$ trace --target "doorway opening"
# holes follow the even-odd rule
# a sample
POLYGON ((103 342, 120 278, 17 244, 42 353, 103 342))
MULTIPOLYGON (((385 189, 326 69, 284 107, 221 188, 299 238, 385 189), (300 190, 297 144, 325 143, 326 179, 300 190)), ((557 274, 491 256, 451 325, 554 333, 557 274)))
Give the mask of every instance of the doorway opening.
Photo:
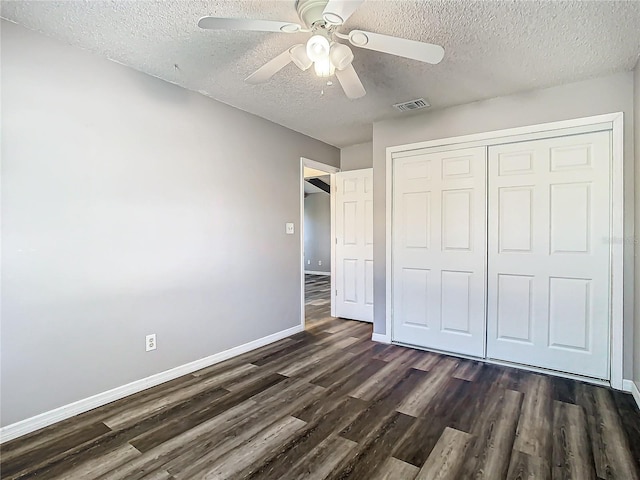
POLYGON ((334 236, 334 176, 340 169, 301 157, 300 179, 301 217, 300 221, 301 259, 301 324, 307 329, 316 327, 330 320, 333 314, 333 303, 335 287, 333 280, 335 247, 334 236))

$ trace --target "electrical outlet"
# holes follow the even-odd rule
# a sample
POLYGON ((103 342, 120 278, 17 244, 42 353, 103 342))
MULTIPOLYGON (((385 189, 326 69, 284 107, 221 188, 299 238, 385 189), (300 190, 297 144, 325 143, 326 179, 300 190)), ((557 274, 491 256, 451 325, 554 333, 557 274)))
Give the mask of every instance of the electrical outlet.
POLYGON ((307 260, 307 264, 310 265, 311 263, 311 261, 309 260, 307 260))
POLYGON ((319 267, 320 266, 322 265, 322 261, 320 259, 318 262, 319 267))
POLYGON ((156 339, 156 334, 151 334, 146 336, 146 352, 150 351, 155 350, 157 346, 156 339))
POLYGON ((294 223, 286 223, 286 234, 293 235, 295 231, 294 227, 294 223))

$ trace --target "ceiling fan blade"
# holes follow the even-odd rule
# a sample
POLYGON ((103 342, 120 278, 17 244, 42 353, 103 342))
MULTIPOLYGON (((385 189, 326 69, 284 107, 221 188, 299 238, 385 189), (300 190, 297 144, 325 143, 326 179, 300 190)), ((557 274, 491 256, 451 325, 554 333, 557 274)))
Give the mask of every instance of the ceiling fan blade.
POLYGON ((342 71, 336 70, 335 74, 343 89, 346 95, 350 99, 356 99, 364 96, 366 92, 362 83, 353 66, 350 65, 342 71))
POLYGON ((258 84, 266 82, 274 75, 292 61, 289 49, 276 57, 265 64, 244 80, 248 83, 253 84, 258 84))
POLYGON ((224 18, 205 16, 198 21, 198 26, 203 29, 224 30, 240 30, 255 31, 274 32, 295 33, 301 30, 301 26, 295 23, 264 20, 258 20, 235 18, 224 18))
POLYGON ((348 38, 353 45, 362 48, 373 50, 416 60, 432 64, 437 64, 444 58, 444 50, 441 46, 402 38, 358 30, 354 30, 349 33, 348 38))
POLYGON ((342 25, 357 9, 365 0, 329 0, 323 12, 323 17, 325 21, 331 25, 342 25))

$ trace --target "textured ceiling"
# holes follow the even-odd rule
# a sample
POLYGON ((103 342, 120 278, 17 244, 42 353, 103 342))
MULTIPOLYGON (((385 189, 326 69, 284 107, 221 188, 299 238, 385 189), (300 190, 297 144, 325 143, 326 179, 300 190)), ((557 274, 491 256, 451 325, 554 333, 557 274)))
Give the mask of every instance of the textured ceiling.
POLYGON ((392 104, 424 96, 435 109, 632 69, 640 52, 640 1, 532 1, 366 1, 339 31, 344 33, 355 28, 439 44, 445 48, 445 59, 435 66, 354 47, 354 64, 368 93, 364 98, 348 101, 337 83, 321 92, 324 82, 310 71, 302 72, 290 63, 267 84, 256 86, 245 84, 242 79, 293 44, 305 42, 309 34, 203 31, 196 26, 199 17, 206 15, 266 19, 298 22, 294 0, 214 1, 8 1, 1 1, 1 16, 17 23, 234 106, 336 146, 346 146, 371 140, 373 121, 404 115, 391 108, 392 104))

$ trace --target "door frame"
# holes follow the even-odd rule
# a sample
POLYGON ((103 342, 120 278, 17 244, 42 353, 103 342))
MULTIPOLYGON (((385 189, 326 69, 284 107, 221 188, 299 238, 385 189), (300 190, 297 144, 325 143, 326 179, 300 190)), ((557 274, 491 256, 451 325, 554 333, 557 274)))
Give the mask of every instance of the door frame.
POLYGON ((340 168, 312 160, 304 157, 300 157, 299 180, 300 216, 299 222, 300 260, 301 298, 300 323, 303 330, 305 327, 305 275, 304 252, 304 170, 305 166, 325 172, 330 175, 330 203, 331 257, 330 280, 331 278, 331 316, 335 316, 335 294, 334 296, 335 288, 334 281, 335 273, 335 201, 335 174, 341 171, 340 168))
MULTIPOLYGON (((422 150, 433 152, 457 148, 491 145, 606 130, 611 131, 611 184, 610 271, 610 383, 613 388, 623 390, 624 342, 624 304, 623 300, 624 286, 624 165, 623 112, 614 113, 480 133, 388 147, 386 151, 386 197, 385 201, 386 215, 386 256, 385 260, 386 304, 386 327, 384 335, 377 334, 375 340, 391 343, 393 338, 392 331, 392 304, 393 296, 392 241, 393 159, 398 157, 417 155, 422 150)), ((633 238, 633 231, 626 233, 633 238)))

